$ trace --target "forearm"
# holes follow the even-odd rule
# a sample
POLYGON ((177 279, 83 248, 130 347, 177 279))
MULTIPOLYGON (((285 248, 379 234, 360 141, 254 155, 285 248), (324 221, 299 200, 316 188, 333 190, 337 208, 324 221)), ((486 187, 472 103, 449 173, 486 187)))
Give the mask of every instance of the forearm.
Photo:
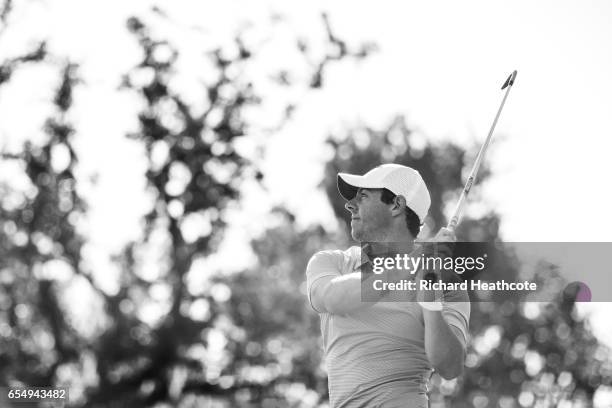
POLYGON ((464 364, 465 354, 464 346, 450 326, 443 317, 441 311, 431 311, 423 310, 424 323, 425 327, 425 349, 428 359, 435 370, 445 379, 451 379, 458 376, 462 373, 464 364))

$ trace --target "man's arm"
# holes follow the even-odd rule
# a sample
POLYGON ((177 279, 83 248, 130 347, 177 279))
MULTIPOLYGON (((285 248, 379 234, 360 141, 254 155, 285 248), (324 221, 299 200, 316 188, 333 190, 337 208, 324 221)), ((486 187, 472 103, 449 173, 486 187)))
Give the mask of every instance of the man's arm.
POLYGON ((426 354, 433 368, 445 379, 452 379, 462 374, 465 360, 466 346, 463 333, 457 328, 447 322, 444 317, 441 311, 431 311, 423 309, 423 314, 425 330, 425 348, 426 354))
POLYGON ((369 307, 377 302, 385 293, 385 291, 377 291, 373 293, 379 296, 374 301, 362 302, 362 285, 370 285, 375 276, 369 276, 362 284, 362 277, 361 272, 354 272, 339 276, 326 276, 317 280, 311 289, 311 301, 314 308, 320 312, 326 312, 334 314, 345 314, 369 307))
POLYGON ((345 261, 344 254, 339 251, 322 251, 315 254, 310 260, 306 268, 307 288, 309 300, 314 310, 320 313, 328 312, 326 313, 344 314, 367 305, 361 302, 361 272, 343 273, 343 269, 345 261))
POLYGON ((314 255, 308 263, 306 272, 307 280, 307 288, 310 302, 313 308, 319 313, 346 314, 370 307, 387 294, 389 290, 373 290, 373 282, 378 279, 385 280, 396 273, 392 271, 385 271, 381 274, 368 273, 366 278, 362 281, 362 270, 343 274, 343 254, 339 251, 321 251, 314 255), (372 288, 366 295, 368 301, 362 301, 362 290, 372 288))
MULTIPOLYGON (((443 305, 447 297, 451 297, 457 304, 442 306, 442 310, 429 309, 426 302, 422 306, 425 330, 425 348, 426 354, 432 366, 444 379, 452 379, 462 374, 465 360, 467 328, 470 310, 469 297, 458 292, 447 296, 440 290, 436 295, 431 291, 425 291, 420 294, 430 301, 439 300, 443 305), (462 327, 463 331, 454 325, 449 323, 451 319, 457 326, 462 327)), ((437 256, 451 256, 453 244, 456 240, 454 232, 446 228, 442 228, 431 242, 435 247, 428 246, 427 253, 434 248, 437 256)), ((423 279, 424 271, 420 271, 420 279, 423 279)), ((443 280, 439 274, 437 280, 443 280)))

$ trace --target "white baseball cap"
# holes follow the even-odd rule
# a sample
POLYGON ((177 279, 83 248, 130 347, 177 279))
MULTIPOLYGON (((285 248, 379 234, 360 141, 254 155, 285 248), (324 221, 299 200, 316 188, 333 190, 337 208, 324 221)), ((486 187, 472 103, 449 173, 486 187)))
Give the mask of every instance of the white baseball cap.
POLYGON ((364 175, 355 175, 344 173, 339 173, 337 180, 338 188, 340 193, 345 199, 350 200, 354 198, 359 188, 386 188, 396 195, 400 195, 405 198, 407 207, 416 213, 422 224, 427 215, 431 202, 430 194, 419 172, 409 167, 397 164, 383 164, 371 170, 364 175))

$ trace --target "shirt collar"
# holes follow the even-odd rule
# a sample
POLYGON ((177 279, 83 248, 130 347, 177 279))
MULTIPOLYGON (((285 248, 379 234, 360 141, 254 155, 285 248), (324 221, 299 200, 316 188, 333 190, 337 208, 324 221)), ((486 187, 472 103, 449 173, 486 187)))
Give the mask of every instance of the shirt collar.
MULTIPOLYGON (((360 269, 364 265, 372 263, 372 258, 384 257, 395 256, 398 252, 394 251, 387 246, 383 244, 377 246, 377 248, 373 248, 373 244, 369 242, 360 246, 360 260, 356 264, 354 270, 360 269)), ((416 250, 416 246, 413 241, 411 248, 410 255, 416 250)))

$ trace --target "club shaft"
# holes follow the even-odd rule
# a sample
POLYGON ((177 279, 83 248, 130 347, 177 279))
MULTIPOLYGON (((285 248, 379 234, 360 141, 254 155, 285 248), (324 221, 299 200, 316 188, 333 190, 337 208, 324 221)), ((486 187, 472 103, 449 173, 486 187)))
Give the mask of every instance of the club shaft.
POLYGON ((494 130, 499 118, 513 83, 514 77, 516 76, 516 72, 512 74, 512 80, 507 88, 489 131, 488 135, 479 152, 470 173, 460 197, 456 206, 452 217, 447 226, 448 229, 454 230, 459 223, 466 200, 473 185, 485 154, 491 141, 494 130))

